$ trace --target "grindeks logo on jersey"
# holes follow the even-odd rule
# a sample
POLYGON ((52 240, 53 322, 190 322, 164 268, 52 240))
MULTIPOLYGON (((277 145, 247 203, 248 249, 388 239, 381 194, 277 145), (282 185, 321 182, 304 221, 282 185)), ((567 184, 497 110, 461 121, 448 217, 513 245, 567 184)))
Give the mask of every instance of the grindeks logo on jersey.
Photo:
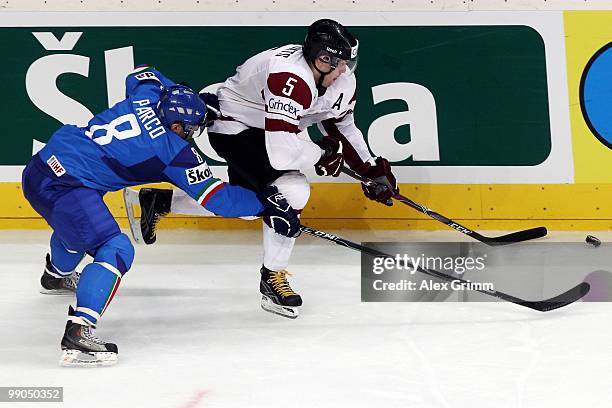
POLYGON ((268 102, 268 112, 273 113, 282 114, 280 115, 288 116, 293 119, 297 119, 298 113, 301 110, 293 100, 286 98, 270 98, 268 102))
POLYGON ((200 183, 212 177, 212 173, 206 163, 203 163, 198 166, 193 168, 186 169, 185 171, 188 183, 191 185, 200 183))

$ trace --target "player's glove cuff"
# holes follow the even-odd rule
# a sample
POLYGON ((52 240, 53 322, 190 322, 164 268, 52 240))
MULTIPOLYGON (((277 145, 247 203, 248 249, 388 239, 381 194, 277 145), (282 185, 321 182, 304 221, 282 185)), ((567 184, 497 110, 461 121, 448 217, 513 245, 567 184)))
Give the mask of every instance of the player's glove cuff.
POLYGON ((264 222, 278 234, 289 237, 294 238, 300 235, 300 222, 298 212, 289 205, 283 194, 278 191, 277 187, 273 186, 269 186, 257 195, 264 206, 264 211, 259 215, 263 216, 264 222))

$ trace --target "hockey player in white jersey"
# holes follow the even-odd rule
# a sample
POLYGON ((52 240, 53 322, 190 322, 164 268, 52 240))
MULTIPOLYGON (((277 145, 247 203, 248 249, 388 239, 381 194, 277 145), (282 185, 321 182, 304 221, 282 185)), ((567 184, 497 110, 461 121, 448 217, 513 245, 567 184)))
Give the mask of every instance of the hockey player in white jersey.
MULTIPOLYGON (((290 44, 258 53, 238 67, 235 75, 226 80, 217 93, 221 115, 208 131, 211 145, 227 162, 230 183, 259 191, 270 185, 276 186, 294 209, 303 209, 309 199, 310 185, 301 170, 313 167, 319 176, 339 176, 344 162, 355 171, 380 183, 378 188, 361 185, 367 198, 392 206, 391 196, 399 190, 387 159, 372 156, 359 129, 355 125, 353 115, 356 98, 356 79, 354 74, 358 55, 358 42, 348 30, 336 21, 324 19, 311 24, 303 45, 290 44), (298 132, 316 123, 325 137, 317 143, 299 137, 298 132)), ((264 250, 260 287, 263 309, 292 319, 298 316, 298 307, 302 305, 302 299, 289 285, 286 271, 295 240, 275 233, 268 225, 263 224, 264 250)), ((206 215, 196 203, 178 190, 143 189, 140 194, 140 204, 143 208, 141 222, 142 235, 147 243, 155 241, 155 227, 159 218, 167 213, 206 215)), ((216 103, 209 93, 204 99, 209 106, 216 103)))

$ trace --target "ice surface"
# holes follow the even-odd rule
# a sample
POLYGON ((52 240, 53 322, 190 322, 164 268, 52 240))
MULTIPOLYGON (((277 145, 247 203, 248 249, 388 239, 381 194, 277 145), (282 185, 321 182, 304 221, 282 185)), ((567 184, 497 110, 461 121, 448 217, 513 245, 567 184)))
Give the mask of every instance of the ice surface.
MULTIPOLYGON (((551 313, 538 313, 507 303, 360 303, 359 253, 310 237, 299 238, 289 270, 295 274, 290 283, 305 299, 300 318, 292 320, 267 313, 259 309, 258 272, 261 261, 260 234, 255 231, 208 232, 162 231, 157 245, 138 248, 133 269, 126 276, 114 301, 102 319, 97 334, 119 345, 119 363, 112 368, 70 369, 58 367, 60 341, 70 298, 46 296, 37 293, 50 233, 46 231, 0 231, 0 275, 4 294, 0 295, 0 386, 64 386, 64 404, 23 404, 44 407, 224 407, 425 407, 609 407, 612 401, 609 390, 612 379, 612 303, 579 303, 551 313)), ((333 231, 353 240, 457 239, 458 233, 333 231)), ((551 232, 552 239, 584 240, 584 233, 563 234, 551 232)), ((604 241, 612 239, 609 234, 596 234, 604 241)))

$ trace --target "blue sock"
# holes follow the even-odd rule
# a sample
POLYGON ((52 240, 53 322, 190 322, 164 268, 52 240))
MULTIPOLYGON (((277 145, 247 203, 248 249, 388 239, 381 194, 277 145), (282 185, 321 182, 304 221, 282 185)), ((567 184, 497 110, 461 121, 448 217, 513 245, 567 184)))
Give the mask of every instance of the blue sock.
POLYGON ((59 238, 55 232, 51 236, 50 244, 51 252, 51 263, 58 273, 65 275, 71 274, 83 258, 85 254, 80 252, 73 251, 67 248, 63 242, 59 238))
POLYGON ((105 267, 95 262, 86 266, 82 271, 77 288, 77 306, 75 315, 83 318, 95 326, 97 322, 112 299, 121 281, 121 277, 105 267))
POLYGON ((77 304, 75 315, 84 319, 95 326, 115 295, 123 276, 130 268, 134 257, 134 249, 128 237, 123 233, 111 239, 96 250, 94 262, 86 266, 81 274, 77 288, 77 304))

